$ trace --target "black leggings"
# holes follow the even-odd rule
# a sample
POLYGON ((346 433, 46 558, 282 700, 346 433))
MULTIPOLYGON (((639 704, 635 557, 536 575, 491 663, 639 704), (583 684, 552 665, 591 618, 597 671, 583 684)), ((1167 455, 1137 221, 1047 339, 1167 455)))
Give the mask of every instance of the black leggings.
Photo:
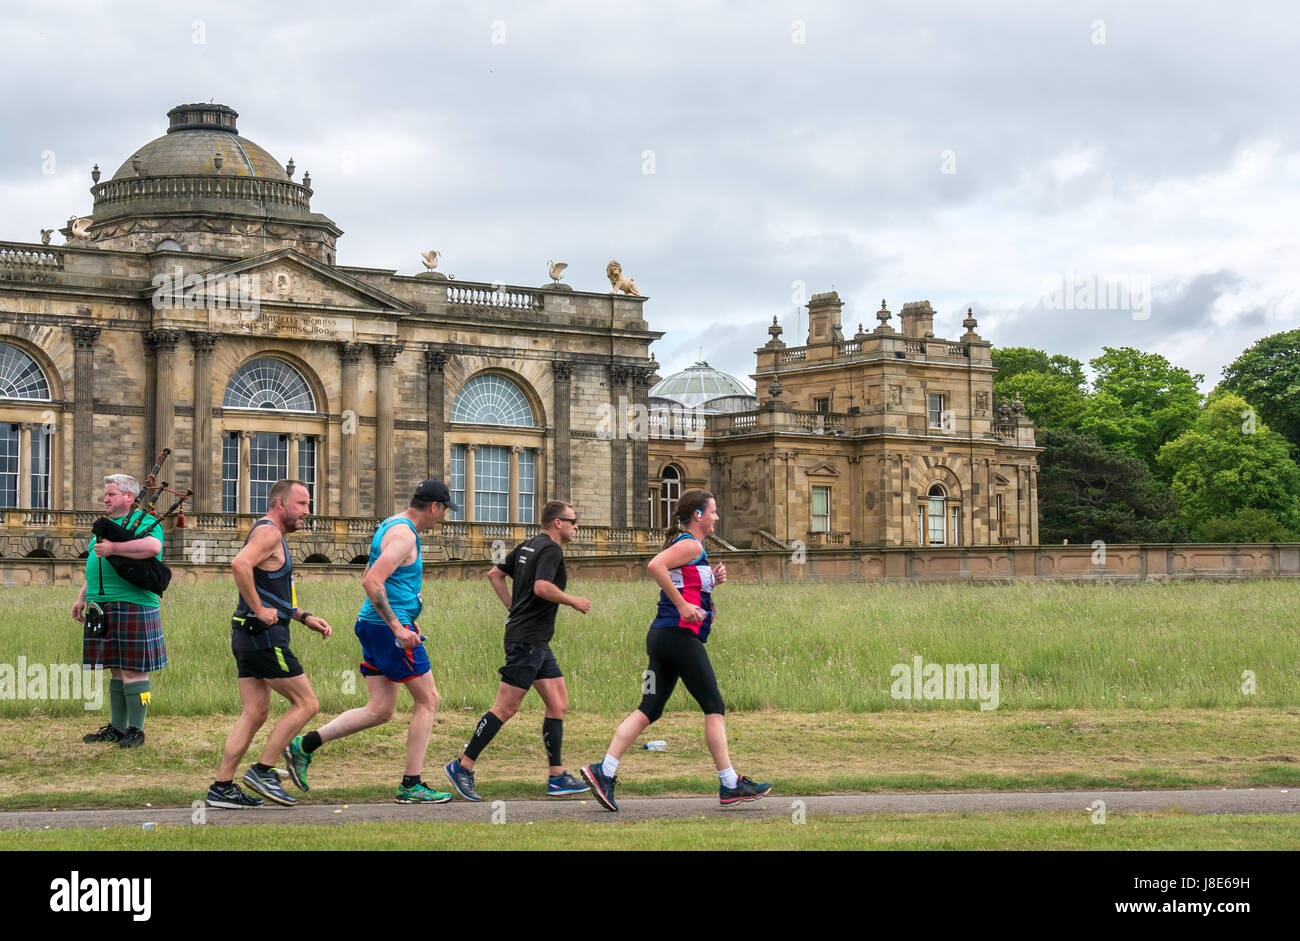
POLYGON ((724 705, 705 646, 694 632, 682 627, 650 628, 645 642, 650 664, 643 679, 643 698, 638 708, 652 723, 658 720, 680 677, 705 714, 725 714, 724 705))

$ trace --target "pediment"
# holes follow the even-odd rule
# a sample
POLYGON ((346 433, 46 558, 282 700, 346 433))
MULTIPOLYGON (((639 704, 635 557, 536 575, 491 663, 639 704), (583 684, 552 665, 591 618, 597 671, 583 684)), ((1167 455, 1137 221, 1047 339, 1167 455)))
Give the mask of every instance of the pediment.
POLYGON ((229 308, 246 309, 255 300, 260 306, 303 306, 333 308, 354 308, 359 312, 402 316, 411 309, 405 302, 361 280, 291 249, 277 251, 198 272, 186 272, 182 282, 166 281, 150 290, 157 302, 188 308, 229 308))
POLYGON ((805 472, 807 476, 821 476, 836 477, 841 476, 839 472, 834 466, 827 462, 821 462, 807 469, 805 472))

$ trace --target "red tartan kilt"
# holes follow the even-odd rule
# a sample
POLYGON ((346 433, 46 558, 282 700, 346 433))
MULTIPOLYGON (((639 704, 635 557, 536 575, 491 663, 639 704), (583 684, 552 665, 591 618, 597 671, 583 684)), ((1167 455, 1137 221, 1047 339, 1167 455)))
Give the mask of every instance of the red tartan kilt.
POLYGON ((110 602, 103 605, 106 633, 99 637, 92 637, 83 632, 83 665, 93 667, 100 664, 105 668, 116 668, 138 672, 152 672, 168 665, 159 608, 142 606, 127 602, 110 602))

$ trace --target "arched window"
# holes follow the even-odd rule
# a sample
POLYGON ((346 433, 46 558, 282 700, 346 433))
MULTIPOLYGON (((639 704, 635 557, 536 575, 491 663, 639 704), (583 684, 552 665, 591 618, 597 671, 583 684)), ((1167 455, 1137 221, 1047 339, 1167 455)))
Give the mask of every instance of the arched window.
POLYGON ((522 427, 534 427, 532 410, 523 392, 507 378, 494 374, 483 374, 475 377, 468 382, 456 397, 452 409, 451 422, 522 427))
POLYGON ((222 512, 263 514, 267 507, 267 493, 277 480, 285 478, 299 479, 305 483, 311 496, 311 512, 316 513, 318 442, 322 439, 316 428, 303 429, 304 414, 317 413, 316 397, 303 375, 289 363, 275 357, 261 356, 244 363, 229 380, 223 399, 223 408, 241 412, 247 410, 271 416, 281 412, 293 424, 259 421, 248 415, 248 430, 239 430, 245 419, 227 417, 222 440, 222 512))
POLYGON ((950 498, 944 485, 936 482, 930 486, 923 501, 917 506, 917 545, 943 546, 948 545, 955 546, 960 545, 960 501, 955 498, 950 498))
POLYGON ((223 408, 264 409, 298 412, 316 412, 314 397, 306 381, 296 369, 284 361, 269 357, 259 357, 248 362, 239 368, 226 388, 223 404, 223 408))
POLYGON ((49 410, 32 407, 37 403, 46 403, 52 400, 50 383, 39 365, 30 355, 16 346, 0 342, 0 401, 27 407, 31 413, 17 421, 0 421, 0 508, 49 508, 51 484, 51 427, 49 410))
POLYGON ((450 519, 490 523, 515 523, 530 524, 536 522, 542 433, 526 394, 514 381, 500 374, 486 373, 471 378, 454 398, 450 419, 455 426, 450 437, 450 487, 454 500, 464 508, 451 514, 450 519))
POLYGON ((663 527, 667 527, 671 521, 677 504, 681 494, 681 472, 675 465, 669 464, 663 470, 660 502, 663 523, 663 527))
POLYGON ((51 397, 50 386, 42 370, 33 358, 17 347, 7 344, 0 343, 0 398, 38 400, 50 401, 51 397))

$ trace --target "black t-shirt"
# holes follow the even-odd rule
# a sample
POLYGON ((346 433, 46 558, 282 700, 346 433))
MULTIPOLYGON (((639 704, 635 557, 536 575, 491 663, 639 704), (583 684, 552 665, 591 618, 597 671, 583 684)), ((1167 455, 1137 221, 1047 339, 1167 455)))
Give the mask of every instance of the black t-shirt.
POLYGON ((567 581, 562 548, 544 532, 519 545, 497 567, 513 579, 512 601, 506 628, 505 643, 525 643, 547 648, 553 635, 558 603, 543 600, 534 593, 534 583, 539 580, 551 582, 563 591, 567 581))

